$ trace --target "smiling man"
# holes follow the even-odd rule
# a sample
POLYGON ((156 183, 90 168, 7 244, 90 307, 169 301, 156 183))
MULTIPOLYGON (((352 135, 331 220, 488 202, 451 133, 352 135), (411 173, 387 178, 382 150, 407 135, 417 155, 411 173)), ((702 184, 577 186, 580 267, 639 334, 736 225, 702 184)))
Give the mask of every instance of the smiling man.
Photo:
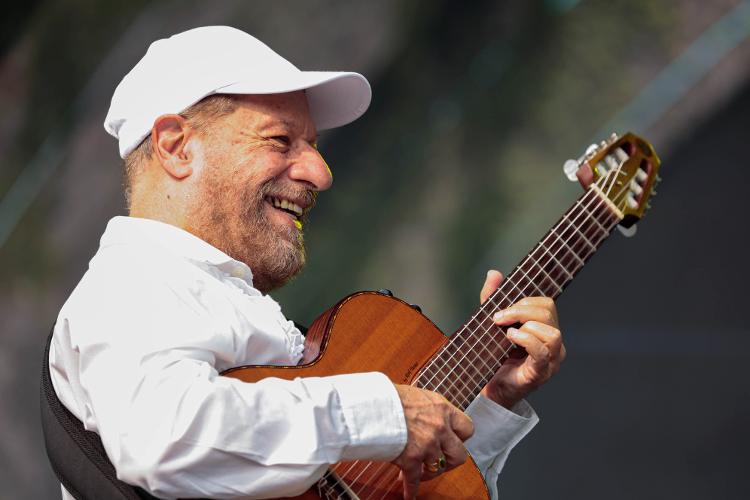
POLYGON ((148 151, 136 154, 128 173, 131 216, 158 220, 184 229, 236 259, 249 265, 253 272, 253 284, 258 290, 267 291, 280 287, 301 270, 305 261, 302 231, 306 214, 312 207, 317 193, 331 186, 332 176, 317 149, 317 132, 303 91, 267 95, 212 96, 197 104, 186 117, 174 114, 161 115, 155 119, 151 134, 153 145, 147 140, 142 147, 148 151), (155 163, 156 168, 148 168, 149 163, 155 163))
MULTIPOLYGON (((288 282, 305 265, 304 222, 318 194, 332 186, 331 173, 316 147, 318 130, 344 125, 362 115, 370 102, 370 88, 363 76, 353 73, 300 71, 249 34, 227 27, 204 27, 155 42, 117 88, 104 126, 117 140, 126 165, 126 190, 131 216, 112 218, 86 273, 61 310, 53 334, 49 362, 54 389, 64 406, 89 430, 97 432, 119 479, 158 497, 258 498, 298 495, 320 478, 330 464, 344 460, 392 461, 403 470, 403 497, 414 497, 420 483, 465 462, 468 448, 495 498, 497 478, 511 449, 538 420, 522 397, 554 375, 565 355, 553 302, 544 297, 528 298, 505 311, 498 324, 523 324, 511 336, 529 355, 506 362, 464 414, 435 392, 394 384, 378 372, 291 380, 266 379, 250 384, 219 375, 230 367, 255 364, 296 365, 304 351, 303 336, 268 293, 288 282)), ((503 277, 491 270, 480 294, 483 301, 496 289, 503 277)), ((63 497, 82 495, 63 489, 63 497)))

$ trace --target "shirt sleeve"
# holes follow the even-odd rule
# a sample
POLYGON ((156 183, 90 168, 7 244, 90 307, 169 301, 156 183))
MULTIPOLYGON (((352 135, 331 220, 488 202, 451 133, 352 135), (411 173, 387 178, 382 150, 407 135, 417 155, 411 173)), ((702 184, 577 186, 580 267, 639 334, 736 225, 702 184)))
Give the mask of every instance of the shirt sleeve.
POLYGON ((393 460, 405 446, 407 434, 402 406, 394 386, 381 372, 289 380, 268 378, 253 384, 222 376, 216 371, 217 359, 233 347, 231 336, 215 334, 211 319, 168 287, 154 286, 134 297, 125 293, 99 297, 98 303, 87 303, 88 314, 59 319, 50 360, 55 387, 77 378, 73 398, 84 427, 99 433, 105 449, 121 480, 141 487, 158 497, 250 498, 299 495, 323 474, 328 464, 350 459, 393 460), (78 359, 76 373, 70 373, 66 355, 78 359))
POLYGON ((498 499, 498 477, 512 449, 538 422, 538 417, 531 406, 525 401, 520 401, 509 410, 480 394, 470 405, 466 412, 472 419, 475 426, 475 434, 465 442, 466 447, 484 477, 493 500, 498 499))

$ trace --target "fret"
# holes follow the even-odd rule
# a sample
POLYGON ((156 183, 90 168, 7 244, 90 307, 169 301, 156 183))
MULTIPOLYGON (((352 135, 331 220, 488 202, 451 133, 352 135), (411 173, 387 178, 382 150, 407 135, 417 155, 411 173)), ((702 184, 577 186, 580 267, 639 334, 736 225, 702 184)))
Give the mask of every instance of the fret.
MULTIPOLYGON (((479 336, 476 346, 489 356, 482 355, 482 353, 474 349, 475 359, 477 360, 482 364, 483 368, 489 368, 485 361, 485 357, 493 358, 494 353, 488 349, 483 340, 487 339, 491 339, 494 337, 491 335, 484 335, 484 338, 479 336)), ((478 373, 481 375, 485 371, 483 370, 478 373)), ((490 333, 488 330, 485 330, 485 334, 490 333)), ((476 361, 474 364, 476 365, 476 361)))
MULTIPOLYGON (((599 225, 597 226, 590 226, 585 228, 584 232, 598 250, 599 245, 609 234, 611 229, 606 229, 602 232, 599 228, 604 226, 599 225)), ((594 254, 593 250, 590 254, 594 254)))
POLYGON ((423 372, 420 375, 417 380, 419 386, 426 388, 433 389, 443 380, 447 379, 449 374, 449 367, 450 359, 436 359, 437 363, 433 363, 433 366, 437 366, 437 370, 434 374, 428 375, 423 372))
POLYGON ((457 367, 463 370, 460 362, 462 358, 460 351, 458 356, 453 355, 446 359, 440 360, 444 362, 444 369, 441 369, 437 377, 429 382, 433 384, 433 385, 438 386, 445 381, 450 381, 455 378, 454 373, 457 367))
POLYGON ((470 346, 469 350, 462 353, 458 363, 455 363, 454 370, 456 366, 460 368, 463 373, 472 381, 476 379, 477 374, 481 375, 481 373, 475 365, 478 358, 481 361, 482 356, 474 350, 478 345, 481 349, 483 347, 479 338, 475 345, 470 346), (471 369, 475 373, 470 373, 471 369))
MULTIPOLYGON (((563 290, 551 277, 546 271, 542 265, 537 261, 530 256, 525 259, 524 263, 528 263, 532 266, 538 268, 538 270, 534 276, 534 278, 538 278, 540 271, 547 278, 559 294, 563 290)), ((535 287, 540 291, 542 296, 547 296, 552 295, 549 293, 545 293, 545 291, 541 291, 539 287, 535 287)), ((523 270, 523 264, 519 267, 523 270)), ((542 285, 544 288, 544 282, 542 279, 542 285)), ((532 268, 527 271, 532 272, 532 268)), ((525 273, 527 277, 528 277, 528 273, 525 273)))
MULTIPOLYGON (((503 304, 503 307, 506 307, 519 298, 524 297, 525 295, 524 291, 516 284, 514 280, 508 279, 506 279, 503 283, 503 285, 509 285, 514 288, 519 292, 518 296, 515 298, 510 300, 507 304, 503 304)), ((511 296, 510 292, 508 292, 504 295, 511 296)))
POLYGON ((563 217, 574 230, 576 232, 580 235, 589 247, 591 248, 592 252, 596 250, 597 247, 592 243, 568 217, 566 213, 563 217))
POLYGON ((569 271, 568 273, 567 267, 560 262, 555 256, 555 252, 550 252, 550 250, 542 245, 543 252, 551 258, 549 262, 554 261, 557 265, 563 272, 566 276, 567 280, 572 280, 573 276, 569 271))
MULTIPOLYGON (((541 273, 547 277, 550 285, 553 287, 550 291, 548 286, 545 295, 546 296, 555 296, 561 293, 564 285, 568 282, 566 275, 567 271, 563 268, 562 271, 556 266, 554 261, 546 256, 542 246, 536 253, 541 253, 541 255, 535 258, 535 265, 540 268, 541 273)), ((540 276, 538 272, 536 276, 540 276)))
POLYGON ((460 357, 459 362, 454 365, 454 369, 459 368, 462 373, 466 378, 458 379, 465 383, 466 380, 473 381, 476 376, 468 371, 474 368, 472 363, 467 362, 467 356, 471 351, 466 352, 460 357))
MULTIPOLYGON (((596 250, 596 247, 581 229, 565 214, 558 225, 561 230, 559 235, 568 243, 572 242, 572 247, 579 257, 583 255, 582 259, 585 259, 585 256, 596 250)), ((585 231, 589 227, 583 228, 585 231)))
MULTIPOLYGON (((502 330, 494 324, 494 320, 492 324, 495 329, 501 334, 499 335, 497 333, 489 335, 489 339, 491 339, 493 344, 497 349, 502 350, 508 350, 503 347, 503 340, 506 340, 507 338, 502 330), (498 341, 498 336, 500 339, 498 341)), ((494 350, 491 353, 491 359, 495 358, 497 354, 494 350)))
MULTIPOLYGON (((471 335, 471 332, 475 332, 481 329, 486 333, 488 330, 488 327, 484 325, 489 321, 490 326, 494 326, 494 322, 491 318, 491 314, 486 311, 486 309, 494 310, 498 309, 498 304, 493 303, 496 296, 491 296, 477 311, 472 317, 470 321, 465 324, 457 333, 451 337, 451 343, 455 345, 455 344, 459 338, 462 340, 471 335), (480 315, 482 315, 482 320, 478 319, 480 315)), ((503 283, 503 285, 507 284, 507 281, 503 283)))
POLYGON ((450 402, 456 406, 460 405, 462 401, 472 398, 473 390, 474 386, 469 386, 459 379, 452 381, 450 379, 446 379, 442 384, 436 386, 435 391, 444 395, 450 402), (447 390, 450 389, 444 385, 447 381, 454 390, 455 391, 447 390), (455 382, 457 380, 462 383, 460 388, 455 382))
MULTIPOLYGON (((525 271, 522 266, 516 267, 522 272, 524 276, 528 281, 531 286, 539 293, 543 295, 544 294, 542 291, 536 284, 528 275, 525 271)), ((521 294, 525 294, 524 290, 521 294)), ((523 287, 525 291, 525 289, 527 287, 523 287)))
POLYGON ((477 329, 481 327, 481 322, 478 317, 478 313, 466 324, 465 328, 468 330, 473 330, 477 329))
POLYGON ((557 226, 553 227, 549 234, 553 235, 556 239, 556 240, 560 242, 561 246, 565 248, 568 254, 573 256, 578 262, 579 266, 583 267, 584 261, 580 257, 567 243, 567 242, 562 239, 561 235, 556 232, 559 227, 559 223, 557 226))
MULTIPOLYGON (((603 233, 609 233, 600 222, 598 219, 593 216, 593 212, 591 210, 587 210, 581 203, 580 200, 576 200, 576 204, 585 213, 589 213, 589 220, 591 220, 600 228, 603 233)), ((596 209, 600 207, 597 203, 594 208, 596 209)))

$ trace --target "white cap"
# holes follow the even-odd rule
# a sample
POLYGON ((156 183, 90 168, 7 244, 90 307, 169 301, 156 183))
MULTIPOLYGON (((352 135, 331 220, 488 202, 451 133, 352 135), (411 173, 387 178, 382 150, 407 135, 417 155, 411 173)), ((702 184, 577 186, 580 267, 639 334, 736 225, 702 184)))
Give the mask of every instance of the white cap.
POLYGON ((301 71, 260 41, 245 32, 226 26, 207 26, 193 29, 152 43, 144 56, 122 80, 115 90, 104 124, 106 131, 119 140, 120 157, 124 158, 137 147, 150 132, 154 122, 160 115, 179 113, 210 94, 272 94, 305 90, 312 118, 318 130, 334 128, 352 122, 365 112, 371 100, 371 90, 368 81, 359 73, 324 71, 301 71))

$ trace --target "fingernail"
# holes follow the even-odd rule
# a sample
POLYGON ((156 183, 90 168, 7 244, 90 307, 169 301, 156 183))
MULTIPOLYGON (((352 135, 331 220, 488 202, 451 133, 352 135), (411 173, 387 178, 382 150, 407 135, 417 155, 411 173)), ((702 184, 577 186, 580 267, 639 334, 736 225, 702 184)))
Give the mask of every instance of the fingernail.
POLYGON ((499 321, 503 318, 504 314, 504 312, 502 311, 497 311, 493 316, 493 320, 495 321, 499 321))
POLYGON ((507 336, 515 338, 519 336, 520 334, 519 330, 518 330, 515 328, 509 328, 506 330, 506 334, 507 336))

